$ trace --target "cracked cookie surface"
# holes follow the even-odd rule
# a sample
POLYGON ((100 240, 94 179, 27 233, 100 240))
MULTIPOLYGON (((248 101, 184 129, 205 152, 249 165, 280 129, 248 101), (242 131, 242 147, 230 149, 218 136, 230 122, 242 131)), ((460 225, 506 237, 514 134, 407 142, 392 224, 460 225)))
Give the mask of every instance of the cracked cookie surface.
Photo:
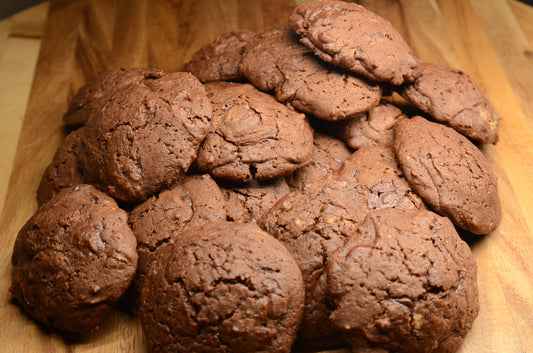
POLYGON ((376 81, 386 81, 398 86, 405 82, 412 82, 418 75, 419 60, 412 50, 392 25, 386 20, 357 4, 330 0, 312 0, 296 6, 289 19, 289 27, 298 34, 301 43, 313 50, 315 54, 325 61, 362 75, 376 81))
POLYGON ((299 330, 299 336, 307 343, 323 347, 338 345, 342 340, 329 321, 330 312, 327 298, 325 270, 325 265, 329 256, 344 244, 346 240, 354 233, 360 221, 364 220, 364 213, 358 209, 359 203, 354 198, 353 191, 355 187, 354 183, 329 175, 324 178, 307 185, 288 194, 277 202, 258 222, 261 228, 283 243, 295 259, 302 272, 305 288, 305 306, 304 317, 299 330))
POLYGON ((85 125, 85 133, 82 139, 83 151, 80 163, 87 181, 106 191, 113 196, 125 201, 143 201, 159 190, 169 186, 185 173, 196 156, 201 142, 211 128, 210 120, 212 109, 210 102, 201 83, 189 73, 177 72, 162 75, 158 78, 148 78, 131 84, 115 93, 98 112, 85 125))
POLYGON ((29 315, 48 326, 71 332, 84 332, 96 328, 103 319, 107 317, 115 302, 119 300, 128 288, 136 270, 137 265, 136 240, 127 223, 127 213, 118 207, 114 199, 90 185, 82 184, 65 189, 48 202, 44 203, 20 231, 16 240, 12 256, 13 274, 10 291, 29 315))
POLYGON ((394 140, 394 132, 393 128, 396 122, 407 117, 398 107, 386 102, 381 102, 379 105, 366 112, 359 114, 352 118, 345 120, 328 124, 326 127, 331 133, 345 142, 350 148, 357 149, 367 146, 380 146, 392 148, 394 140))
POLYGON ((177 236, 187 228, 215 221, 222 221, 226 219, 225 203, 223 195, 217 184, 207 173, 203 175, 187 175, 182 178, 171 188, 154 195, 133 209, 129 215, 128 222, 137 239, 137 251, 139 255, 137 273, 132 284, 130 300, 136 307, 142 283, 150 265, 159 255, 159 248, 165 244, 174 242, 177 236))
POLYGON ((428 121, 420 116, 400 121, 395 127, 395 152, 407 179, 413 189, 435 212, 448 217, 459 227, 475 234, 487 234, 495 230, 501 221, 502 213, 498 193, 497 178, 482 152, 465 137, 454 130, 441 124, 428 121))
POLYGON ((299 334, 308 342, 318 345, 338 345, 337 331, 331 324, 328 317, 331 313, 327 295, 325 267, 329 257, 349 239, 370 211, 388 207, 416 209, 424 207, 423 203, 411 190, 402 174, 391 150, 376 147, 360 149, 347 159, 339 170, 288 194, 276 203, 258 223, 265 231, 281 241, 295 258, 302 272, 306 290, 306 308, 299 334))
POLYGON ((315 132, 313 144, 313 153, 310 164, 295 171, 286 177, 288 185, 292 188, 300 188, 307 184, 320 179, 326 175, 332 173, 341 167, 343 162, 352 155, 352 151, 348 148, 344 142, 336 138, 319 132, 315 132))
POLYGON ((149 347, 155 352, 290 352, 303 311, 303 287, 301 274, 294 260, 282 244, 262 231, 255 224, 241 224, 226 222, 217 222, 198 227, 192 228, 182 234, 176 242, 164 248, 160 260, 154 262, 150 269, 148 285, 142 289, 140 311, 142 327, 149 347))
POLYGON ((190 72, 203 83, 222 80, 227 81, 243 79, 243 74, 239 69, 239 65, 245 45, 257 34, 255 31, 241 29, 223 34, 214 39, 214 41, 206 45, 193 54, 190 61, 184 65, 184 70, 190 72))
POLYGON ((84 132, 83 127, 74 131, 67 135, 61 146, 57 150, 52 161, 43 174, 40 184, 37 191, 37 198, 39 205, 50 199, 54 196, 62 189, 84 183, 85 179, 82 171, 79 165, 79 160, 81 152, 81 136, 84 132))
POLYGON ((137 81, 150 77, 159 78, 163 73, 159 70, 143 68, 118 68, 101 74, 80 88, 72 100, 66 112, 62 118, 66 125, 84 125, 90 117, 93 114, 99 110, 110 96, 131 83, 137 81))
POLYGON ((290 188, 284 178, 261 181, 252 181, 248 183, 237 183, 222 181, 218 181, 226 203, 227 221, 243 223, 248 222, 255 222, 273 206, 277 201, 290 192, 290 188))
POLYGON ((496 144, 499 137, 499 126, 501 118, 495 111, 477 84, 466 74, 459 70, 435 64, 423 63, 421 67, 421 74, 413 83, 402 86, 399 91, 402 96, 423 111, 431 115, 434 119, 451 127, 466 136, 480 142, 496 144))
POLYGON ((209 133, 201 145, 195 165, 199 169, 209 173, 215 177, 231 181, 248 182, 254 179, 262 181, 287 175, 310 162, 313 145, 313 130, 305 116, 278 102, 271 96, 258 90, 253 85, 219 81, 205 84, 206 91, 213 104, 213 131, 209 133))
POLYGON ((315 57, 311 50, 299 43, 296 36, 286 27, 279 27, 264 32, 255 37, 245 48, 240 65, 241 70, 249 81, 260 90, 273 93, 278 101, 289 104, 299 111, 311 114, 320 119, 333 121, 346 119, 371 108, 377 105, 381 97, 382 90, 379 85, 328 64, 315 57))
POLYGON ((415 210, 382 209, 370 213, 355 235, 338 251, 330 258, 327 268, 328 290, 335 303, 335 308, 331 316, 332 322, 342 331, 345 338, 355 350, 362 352, 425 352, 446 353, 456 352, 470 328, 479 310, 476 276, 477 267, 469 247, 459 236, 450 221, 429 211, 415 210))

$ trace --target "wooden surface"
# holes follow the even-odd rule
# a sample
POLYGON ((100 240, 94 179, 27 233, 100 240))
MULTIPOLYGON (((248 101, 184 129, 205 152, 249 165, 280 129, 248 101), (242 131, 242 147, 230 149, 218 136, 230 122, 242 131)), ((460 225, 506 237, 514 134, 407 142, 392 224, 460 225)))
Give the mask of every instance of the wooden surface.
MULTIPOLYGON (((238 28, 261 30, 284 24, 296 1, 280 0, 184 0, 87 0, 83 1, 55 1, 37 6, 0 22, 0 212, 0 352, 142 352, 146 351, 140 326, 135 318, 118 310, 113 313, 98 331, 82 335, 61 336, 40 326, 24 315, 12 301, 8 291, 11 275, 10 255, 18 230, 37 208, 35 193, 41 174, 64 137, 61 119, 69 101, 80 86, 100 71, 120 66, 149 66, 171 71, 180 69, 194 51, 221 33, 238 28)), ((512 0, 364 0, 366 6, 391 21, 424 61, 440 63, 462 69, 477 81, 503 119, 500 142, 495 146, 483 146, 483 150, 499 178, 499 188, 504 214, 502 224, 495 232, 471 243, 478 265, 478 280, 480 295, 480 313, 460 351, 472 353, 533 352, 533 185, 533 98, 533 8, 512 0)))

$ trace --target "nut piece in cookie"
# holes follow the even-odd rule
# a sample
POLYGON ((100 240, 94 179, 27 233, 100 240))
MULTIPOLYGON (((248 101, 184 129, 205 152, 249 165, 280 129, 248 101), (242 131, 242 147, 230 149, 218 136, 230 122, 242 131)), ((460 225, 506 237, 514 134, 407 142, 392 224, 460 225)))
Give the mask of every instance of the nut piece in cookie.
POLYGON ((496 144, 499 137, 499 126, 501 118, 495 111, 477 84, 466 74, 459 70, 435 64, 423 63, 421 67, 421 75, 412 83, 400 87, 399 92, 402 96, 423 111, 431 115, 436 121, 446 124, 466 136, 479 142, 496 144))
POLYGON ((178 72, 165 74, 158 78, 148 78, 133 83, 116 92, 104 105, 85 125, 85 133, 82 139, 83 151, 80 163, 86 180, 112 195, 124 201, 143 201, 153 194, 177 181, 187 170, 196 157, 199 146, 211 127, 210 119, 212 111, 211 104, 201 83, 189 73, 178 72))
POLYGON ((41 179, 37 192, 37 198, 39 205, 50 199, 54 196, 62 189, 84 183, 85 179, 82 171, 79 165, 79 160, 81 152, 81 136, 83 133, 84 127, 74 131, 67 135, 61 146, 57 150, 52 161, 45 171, 41 179))
POLYGON ((331 121, 343 120, 370 109, 378 104, 382 93, 381 87, 377 84, 332 65, 326 63, 315 56, 311 50, 299 43, 297 38, 288 27, 279 27, 264 32, 255 37, 245 48, 240 65, 241 70, 248 80, 260 90, 273 93, 279 102, 288 103, 301 112, 311 114, 320 119, 331 121))
POLYGON ((277 201, 291 191, 284 177, 275 179, 262 181, 253 180, 247 183, 237 183, 220 180, 219 185, 224 196, 227 215, 226 219, 229 221, 242 223, 251 222, 255 222, 271 208, 277 201))
POLYGON ((344 247, 330 257, 327 267, 328 291, 336 305, 330 318, 356 352, 396 352, 400 353, 423 352, 457 352, 479 311, 478 294, 476 279, 477 267, 469 247, 459 236, 451 222, 446 218, 425 210, 401 210, 388 208, 370 213, 355 235, 350 238, 344 247))
POLYGON ((395 152, 406 177, 413 190, 436 212, 450 218, 455 225, 475 234, 487 234, 496 229, 500 222, 502 216, 497 184, 497 178, 482 152, 466 138, 454 130, 441 124, 428 121, 418 116, 397 122, 395 129, 395 152))
POLYGON ((184 70, 190 72, 203 83, 222 80, 227 81, 243 79, 243 75, 239 69, 239 65, 244 47, 256 34, 256 32, 248 30, 241 29, 223 34, 219 36, 212 42, 203 47, 192 55, 191 60, 184 65, 184 70))
POLYGON ((219 81, 204 85, 213 105, 213 128, 201 145, 195 165, 199 169, 206 172, 217 178, 240 182, 248 182, 254 179, 261 181, 285 176, 310 162, 313 145, 313 130, 305 116, 278 102, 271 96, 248 84, 219 81))
POLYGON ((419 60, 401 36, 388 21, 373 13, 358 4, 331 0, 311 0, 297 6, 289 18, 289 27, 298 34, 301 43, 311 49, 323 60, 377 81, 385 81, 397 85, 413 81, 418 75, 419 60))
POLYGON ((126 212, 120 209, 112 198, 90 185, 82 184, 61 190, 54 198, 44 203, 20 231, 16 240, 12 256, 13 272, 11 292, 28 314, 36 320, 48 326, 71 332, 84 332, 94 329, 106 318, 113 306, 125 293, 136 271, 137 264, 136 239, 128 225, 126 212))
POLYGON ((128 220, 130 226, 137 239, 137 251, 139 256, 137 273, 130 291, 130 300, 136 308, 141 286, 150 265, 159 255, 159 249, 162 245, 173 242, 178 235, 187 228, 215 221, 221 221, 226 219, 226 215, 224 198, 218 185, 207 173, 203 175, 187 175, 182 178, 171 188, 151 197, 133 209, 128 220))
POLYGON ((133 82, 145 79, 151 77, 155 78, 159 77, 163 74, 160 70, 140 68, 119 68, 101 74, 80 88, 70 104, 67 111, 62 118, 66 125, 84 125, 90 117, 93 114, 101 108, 108 98, 119 90, 133 82))
POLYGON ((384 101, 381 104, 366 112, 359 114, 353 118, 337 122, 328 123, 325 127, 333 134, 345 142, 350 148, 357 149, 367 146, 380 146, 392 148, 394 140, 394 124, 401 119, 408 118, 398 107, 384 101))
POLYGON ((334 137, 315 131, 313 144, 314 144, 312 160, 310 164, 295 171, 290 175, 285 178, 288 184, 292 188, 299 188, 311 182, 316 181, 340 168, 343 162, 352 155, 352 151, 347 147, 345 143, 334 137))
POLYGON ((140 317, 146 341, 152 352, 269 352, 290 353, 302 315, 304 300, 304 293, 301 274, 294 260, 282 244, 259 229, 256 225, 225 222, 215 222, 203 226, 190 228, 180 235, 175 242, 162 249, 160 259, 153 263, 148 274, 146 284, 141 293, 140 317))

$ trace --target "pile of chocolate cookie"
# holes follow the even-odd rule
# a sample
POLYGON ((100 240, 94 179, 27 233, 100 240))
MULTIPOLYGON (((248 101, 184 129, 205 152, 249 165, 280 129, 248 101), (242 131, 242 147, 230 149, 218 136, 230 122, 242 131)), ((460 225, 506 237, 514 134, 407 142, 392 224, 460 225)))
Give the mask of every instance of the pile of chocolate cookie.
POLYGON ((497 143, 500 119, 476 84, 462 71, 420 61, 390 23, 359 5, 331 0, 312 0, 295 7, 287 26, 256 33, 245 29, 223 34, 194 54, 182 72, 167 73, 155 69, 121 68, 103 74, 80 89, 63 118, 72 129, 43 175, 38 191, 39 209, 18 234, 13 253, 12 294, 31 317, 47 326, 73 332, 95 330, 118 300, 125 299, 139 316, 149 349, 154 352, 290 352, 295 342, 325 349, 349 344, 356 351, 397 352, 453 352, 458 350, 479 311, 475 261, 467 244, 459 237, 456 227, 479 236, 494 231, 502 219, 496 176, 476 143, 497 143), (395 91, 420 112, 409 118, 391 97, 395 91))

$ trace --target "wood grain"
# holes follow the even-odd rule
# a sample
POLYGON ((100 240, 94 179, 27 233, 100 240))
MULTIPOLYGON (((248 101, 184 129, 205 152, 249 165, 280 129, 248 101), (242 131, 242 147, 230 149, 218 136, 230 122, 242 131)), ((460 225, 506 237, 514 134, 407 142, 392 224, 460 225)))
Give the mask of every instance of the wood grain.
POLYGON ((0 215, 3 207, 12 167, 15 157, 16 145, 20 132, 33 78, 48 8, 48 3, 43 4, 22 12, 5 20, 0 22, 0 97, 2 97, 2 104, 0 104, 0 123, 2 127, 0 131, 0 139, 10 148, 0 148, 0 215))
MULTIPOLYGON (((83 335, 62 335, 42 327, 22 313, 12 301, 8 291, 11 274, 10 255, 18 230, 37 208, 35 193, 41 174, 64 137, 61 117, 68 103, 80 86, 102 71, 121 66, 149 66, 169 71, 180 70, 192 53, 221 33, 240 28, 261 30, 285 24, 292 8, 302 0, 249 1, 245 0, 111 0, 56 0, 30 13, 26 21, 0 21, 0 114, 3 126, 7 126, 3 101, 28 101, 23 122, 20 108, 0 137, 2 185, 7 197, 0 194, 4 207, 0 220, 0 338, 5 352, 145 352, 146 348, 138 319, 119 309, 114 311, 99 330, 83 335), (20 65, 26 93, 3 82, 13 82, 14 69, 10 64, 17 54, 29 59, 20 65), (29 69, 32 56, 38 62, 34 71, 29 69), (28 81, 32 76, 34 81, 30 92, 28 81), (21 45, 12 45, 14 39, 21 45)), ((493 234, 475 239, 466 235, 478 264, 478 282, 480 294, 480 313, 461 349, 461 353, 510 352, 533 352, 533 265, 530 259, 533 254, 533 199, 530 189, 533 172, 533 104, 527 95, 533 90, 532 37, 533 9, 512 0, 361 0, 363 4, 390 21, 407 40, 422 60, 452 66, 463 70, 476 80, 503 119, 500 142, 495 146, 481 146, 498 176, 503 212, 503 222, 493 234)))

